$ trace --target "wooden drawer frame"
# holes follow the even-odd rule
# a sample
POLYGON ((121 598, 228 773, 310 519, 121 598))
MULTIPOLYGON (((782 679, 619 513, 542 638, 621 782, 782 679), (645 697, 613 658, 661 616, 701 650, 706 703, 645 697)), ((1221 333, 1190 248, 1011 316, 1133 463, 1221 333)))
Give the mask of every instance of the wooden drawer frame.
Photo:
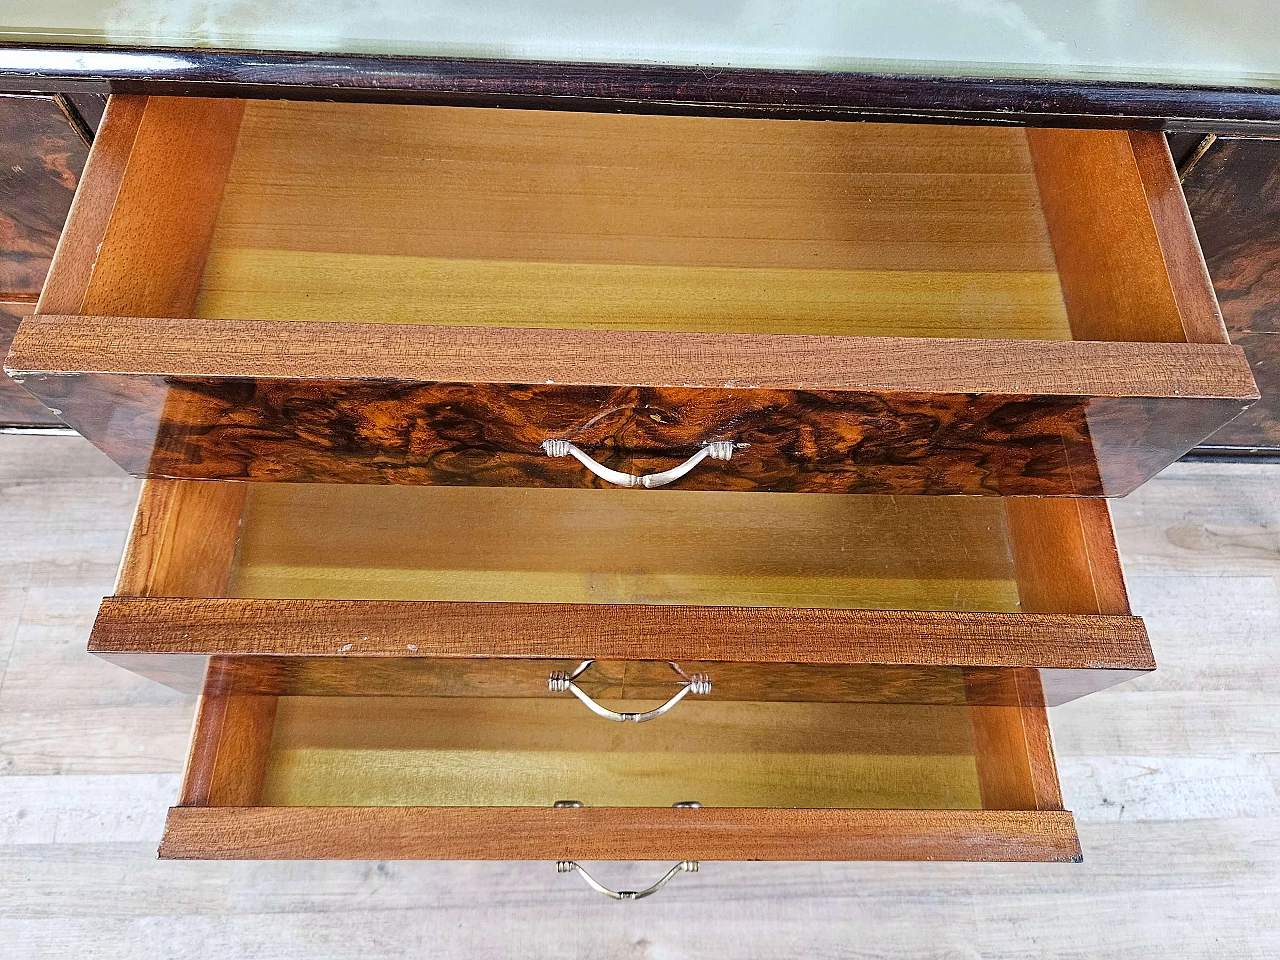
POLYGON ((1105 501, 1070 499, 1006 501, 1024 614, 1000 614, 617 605, 216 599, 232 562, 246 484, 147 481, 113 598, 105 599, 89 645, 91 652, 181 689, 204 690, 182 801, 171 811, 161 856, 180 858, 429 857, 571 859, 890 859, 1075 860, 1080 856, 1072 819, 1062 808, 1045 707, 1154 669, 1142 621, 1130 615, 1105 501), (895 689, 909 702, 958 702, 920 697, 938 671, 963 672, 963 703, 971 705, 984 810, 832 810, 468 807, 257 807, 278 695, 437 693, 414 688, 413 664, 478 662, 540 670, 584 658, 779 664, 800 670, 855 664, 870 672, 859 696, 893 702, 895 689))
POLYGON ((1028 135, 1075 341, 981 340, 578 331, 190 319, 244 108, 243 101, 116 98, 106 120, 41 304, 17 335, 6 369, 79 431, 137 476, 209 479, 568 486, 601 485, 572 459, 547 457, 540 444, 550 436, 602 444, 618 469, 644 473, 653 457, 683 460, 707 441, 753 438, 736 465, 696 471, 678 482, 683 488, 823 492, 1123 496, 1253 402, 1258 394, 1241 351, 1229 344, 1164 139, 1151 132, 1033 130, 1028 135), (817 453, 773 435, 780 412, 823 437, 817 453), (662 410, 595 427, 601 410, 662 410), (294 421, 299 407, 324 412, 301 427, 294 421), (531 424, 529 403, 556 416, 531 424), (463 419, 458 436, 439 426, 463 419), (389 421, 365 422, 374 407, 389 421))
MULTIPOLYGON (((971 710, 982 810, 602 807, 260 807, 276 712, 276 697, 206 694, 201 701, 179 805, 170 810, 159 856, 168 859, 245 859, 882 860, 1075 861, 1082 859, 1072 815, 1063 809, 1048 723, 1035 670, 1007 669, 1002 679, 1013 705, 981 706, 971 710)), ((215 660, 209 676, 209 688, 219 688, 218 670, 227 662, 215 660)))

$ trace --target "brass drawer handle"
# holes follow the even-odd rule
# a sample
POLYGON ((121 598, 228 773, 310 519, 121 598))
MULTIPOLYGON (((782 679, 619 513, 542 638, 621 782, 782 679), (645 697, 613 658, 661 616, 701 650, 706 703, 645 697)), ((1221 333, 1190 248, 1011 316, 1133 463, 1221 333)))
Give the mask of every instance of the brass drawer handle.
POLYGON ((575 861, 558 861, 556 865, 557 873, 564 874, 578 872, 590 888, 606 896, 616 900, 636 900, 648 897, 659 891, 679 873, 683 872, 694 873, 699 871, 699 862, 686 860, 676 864, 661 878, 641 891, 616 891, 602 885, 594 877, 575 861))
POLYGON ((572 443, 565 440, 547 439, 540 446, 548 456, 557 457, 572 456, 595 475, 610 483, 628 488, 639 487, 650 489, 657 488, 681 479, 707 458, 726 461, 731 459, 734 449, 745 447, 746 444, 729 441, 714 441, 705 443, 698 452, 678 466, 661 472, 642 476, 616 471, 597 462, 572 443))
POLYGON ((708 695, 711 691, 712 681, 707 674, 687 675, 676 662, 667 662, 685 681, 678 692, 663 704, 655 709, 642 713, 616 712, 601 705, 580 689, 574 681, 595 662, 592 658, 584 661, 571 674, 560 671, 552 672, 547 681, 548 689, 552 692, 570 692, 586 705, 591 712, 603 718, 619 722, 644 722, 663 715, 669 711, 688 694, 708 695))

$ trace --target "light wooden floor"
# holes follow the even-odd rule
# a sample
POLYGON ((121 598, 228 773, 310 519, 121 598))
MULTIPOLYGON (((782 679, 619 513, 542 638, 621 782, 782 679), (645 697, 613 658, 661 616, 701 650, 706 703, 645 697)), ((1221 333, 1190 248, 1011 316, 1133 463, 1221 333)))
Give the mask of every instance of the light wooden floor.
MULTIPOLYGON (((1280 957, 1280 466, 1178 465, 1114 508, 1135 609, 1146 617, 1161 667, 1154 676, 1051 712, 1065 794, 1081 825, 1084 865, 707 864, 651 900, 623 905, 603 900, 546 863, 159 863, 154 854, 166 807, 176 796, 193 703, 83 653, 98 598, 110 588, 137 485, 79 439, 0 436, 0 957, 258 958, 379 957, 813 958, 1186 957, 1280 957)), ((604 878, 643 886, 655 872, 655 864, 603 866, 604 878)))

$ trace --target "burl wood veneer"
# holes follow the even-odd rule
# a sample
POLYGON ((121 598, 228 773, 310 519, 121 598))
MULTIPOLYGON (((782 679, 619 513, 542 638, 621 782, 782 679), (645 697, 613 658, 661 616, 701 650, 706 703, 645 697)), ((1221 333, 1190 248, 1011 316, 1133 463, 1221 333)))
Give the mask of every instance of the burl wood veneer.
POLYGON ((1280 141, 1218 138, 1191 170, 1183 185, 1231 340, 1245 351, 1263 399, 1208 439, 1198 448, 1200 453, 1227 457, 1280 456, 1280 141))
POLYGON ((612 468, 640 474, 669 468, 716 439, 743 444, 728 462, 706 462, 675 485, 686 489, 877 493, 1122 496, 1246 407, 1257 394, 1240 350, 1228 344, 1164 141, 1154 134, 635 116, 380 105, 116 98, 107 116, 55 271, 58 281, 20 331, 7 365, 23 383, 133 474, 150 477, 375 483, 590 487, 604 484, 571 459, 547 457, 543 440, 570 440, 612 468))

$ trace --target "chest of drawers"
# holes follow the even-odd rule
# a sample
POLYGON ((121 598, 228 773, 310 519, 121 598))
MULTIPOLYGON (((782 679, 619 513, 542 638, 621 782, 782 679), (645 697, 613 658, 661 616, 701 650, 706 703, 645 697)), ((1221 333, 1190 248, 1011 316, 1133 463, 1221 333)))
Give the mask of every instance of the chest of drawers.
POLYGON ((182 797, 170 813, 161 856, 180 858, 481 858, 677 860, 685 870, 701 859, 1079 859, 1079 840, 1060 794, 1045 709, 1155 668, 1143 624, 1130 613, 1105 499, 1127 493, 1257 398, 1243 354, 1228 344, 1165 144, 1156 134, 495 111, 459 108, 114 97, 38 309, 19 329, 6 369, 145 485, 114 596, 103 601, 89 649, 158 681, 202 695, 182 797))

